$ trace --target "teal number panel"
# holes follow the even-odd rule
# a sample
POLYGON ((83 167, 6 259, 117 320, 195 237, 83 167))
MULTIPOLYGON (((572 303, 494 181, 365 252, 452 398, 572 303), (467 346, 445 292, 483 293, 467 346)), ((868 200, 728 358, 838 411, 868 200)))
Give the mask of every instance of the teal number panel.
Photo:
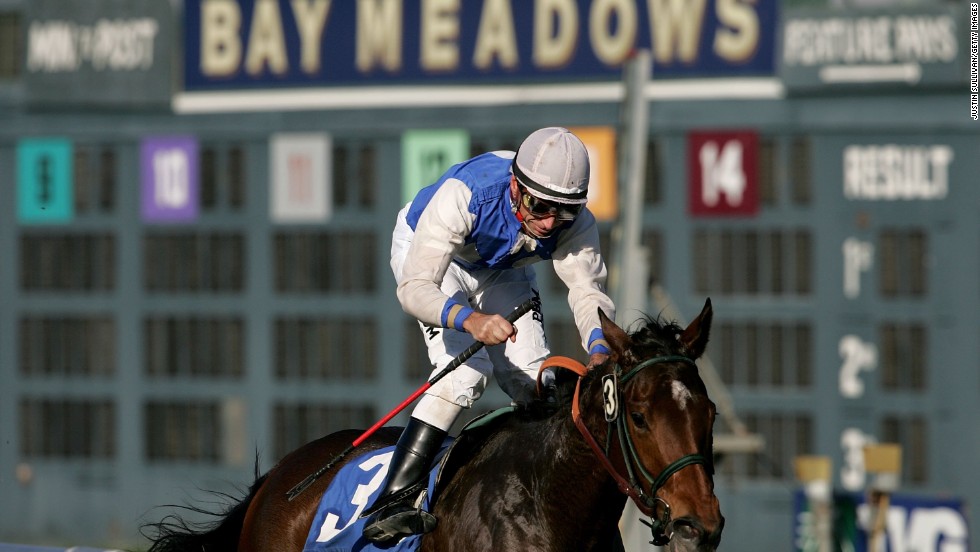
POLYGON ((25 139, 18 144, 17 151, 18 219, 25 223, 65 223, 73 219, 74 211, 72 176, 72 143, 65 139, 25 139))

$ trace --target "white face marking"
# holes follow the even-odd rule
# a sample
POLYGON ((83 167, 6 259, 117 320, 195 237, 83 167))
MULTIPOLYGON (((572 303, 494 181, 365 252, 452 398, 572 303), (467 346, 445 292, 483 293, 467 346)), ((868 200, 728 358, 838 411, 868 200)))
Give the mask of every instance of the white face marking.
POLYGON ((674 380, 671 385, 673 398, 678 404, 680 410, 685 410, 687 401, 692 398, 692 394, 684 384, 678 380, 674 380))

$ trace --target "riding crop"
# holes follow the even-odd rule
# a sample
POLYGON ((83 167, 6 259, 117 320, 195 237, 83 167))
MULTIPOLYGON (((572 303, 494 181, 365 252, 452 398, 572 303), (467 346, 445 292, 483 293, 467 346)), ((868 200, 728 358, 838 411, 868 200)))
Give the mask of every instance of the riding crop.
MULTIPOLYGON (((452 361, 443 369, 433 376, 401 403, 358 437, 343 451, 329 462, 307 477, 287 492, 287 498, 291 501, 308 487, 317 479, 339 462, 379 429, 418 398, 435 383, 465 362, 483 347, 484 343, 477 341, 472 344, 452 361)), ((532 309, 536 301, 530 299, 520 304, 505 319, 512 324, 532 309)))

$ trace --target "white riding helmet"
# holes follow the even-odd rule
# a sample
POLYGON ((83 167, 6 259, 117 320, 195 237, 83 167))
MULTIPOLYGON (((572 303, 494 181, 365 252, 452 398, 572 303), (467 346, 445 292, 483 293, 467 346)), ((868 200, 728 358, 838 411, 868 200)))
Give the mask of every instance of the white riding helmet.
POLYGON ((512 164, 512 171, 520 184, 526 188, 529 193, 543 200, 568 204, 583 204, 587 202, 587 197, 590 174, 590 167, 587 149, 580 139, 564 127, 546 127, 533 132, 521 144, 512 164))

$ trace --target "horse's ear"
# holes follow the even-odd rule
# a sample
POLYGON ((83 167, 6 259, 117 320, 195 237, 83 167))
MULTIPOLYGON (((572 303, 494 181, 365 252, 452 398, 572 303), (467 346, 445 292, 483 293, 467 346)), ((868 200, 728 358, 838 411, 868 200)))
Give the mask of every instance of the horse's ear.
POLYGON ((693 359, 699 358, 704 352, 708 342, 710 329, 713 313, 710 298, 707 298, 703 308, 701 312, 680 335, 678 339, 684 350, 685 355, 693 359))
POLYGON ((603 334, 610 347, 614 361, 617 360, 628 350, 631 343, 628 335, 605 314, 602 308, 598 308, 598 313, 603 334))

